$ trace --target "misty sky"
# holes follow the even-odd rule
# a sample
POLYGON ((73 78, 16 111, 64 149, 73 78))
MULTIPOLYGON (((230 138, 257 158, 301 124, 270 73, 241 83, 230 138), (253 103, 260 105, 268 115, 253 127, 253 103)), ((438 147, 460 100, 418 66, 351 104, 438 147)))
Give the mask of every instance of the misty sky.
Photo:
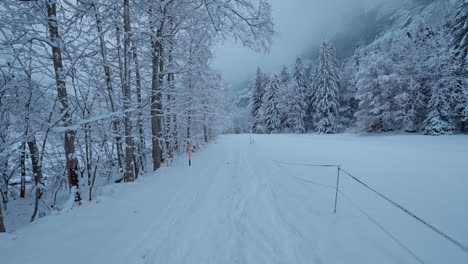
POLYGON ((213 63, 214 68, 221 72, 225 80, 231 84, 235 85, 253 76, 258 66, 268 72, 274 72, 279 70, 282 64, 290 64, 294 62, 296 56, 302 56, 310 46, 316 46, 320 41, 332 38, 337 31, 344 15, 354 11, 368 9, 386 0, 271 0, 273 8, 273 16, 276 27, 277 36, 269 54, 258 54, 230 40, 219 43, 214 52, 215 56, 213 63))

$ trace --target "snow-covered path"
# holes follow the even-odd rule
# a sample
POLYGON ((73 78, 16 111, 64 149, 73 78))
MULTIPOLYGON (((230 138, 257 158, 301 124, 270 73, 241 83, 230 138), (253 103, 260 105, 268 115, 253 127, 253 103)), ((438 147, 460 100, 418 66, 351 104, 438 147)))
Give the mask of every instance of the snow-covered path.
MULTIPOLYGON (((361 138, 365 143, 357 145, 349 136, 324 137, 320 138, 293 136, 254 136, 255 144, 249 144, 249 135, 223 136, 218 142, 195 154, 193 166, 189 168, 183 159, 176 161, 174 165, 139 179, 136 183, 115 185, 104 189, 95 203, 85 205, 65 213, 44 218, 11 234, 0 236, 0 263, 16 264, 41 263, 123 263, 127 264, 230 263, 248 264, 299 263, 417 263, 408 253, 399 247, 376 227, 347 200, 340 198, 337 216, 333 214, 334 192, 333 187, 336 180, 336 169, 290 166, 276 161, 319 162, 340 162, 368 180, 376 168, 363 169, 365 163, 379 164, 390 158, 396 166, 388 172, 399 176, 392 179, 373 178, 369 181, 419 213, 466 243, 468 242, 468 222, 466 186, 468 182, 467 175, 460 175, 467 167, 460 162, 468 157, 468 151, 458 144, 468 143, 468 139, 462 136, 445 138, 440 145, 433 145, 434 150, 416 149, 427 156, 411 159, 412 167, 405 167, 404 161, 408 159, 399 147, 404 149, 407 143, 417 147, 420 141, 433 138, 405 137, 380 141, 378 137, 361 138), (420 170, 408 184, 417 189, 418 177, 430 177, 438 173, 433 168, 420 168, 435 159, 453 153, 457 154, 449 160, 441 160, 447 175, 452 175, 454 183, 441 187, 436 176, 416 195, 405 195, 407 185, 399 185, 404 175, 398 175, 398 169, 403 167, 402 171, 420 170), (397 149, 380 160, 370 150, 390 147, 397 149), (451 208, 462 204, 465 209, 461 211, 451 208), (349 151, 346 155, 339 151, 344 146, 349 151), (440 194, 445 200, 436 199, 430 200, 440 194), (449 204, 450 208, 433 211, 449 204), (437 186, 440 193, 433 193, 437 186)), ((352 194, 358 202, 428 263, 465 263, 468 257, 413 221, 352 184, 343 180, 343 191, 352 194)))

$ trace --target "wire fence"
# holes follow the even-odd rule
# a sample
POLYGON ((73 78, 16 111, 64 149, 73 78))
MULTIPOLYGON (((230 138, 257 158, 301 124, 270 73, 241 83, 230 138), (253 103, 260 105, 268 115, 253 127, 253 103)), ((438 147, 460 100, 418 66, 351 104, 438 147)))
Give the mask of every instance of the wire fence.
POLYGON ((306 180, 298 177, 300 180, 312 183, 316 185, 335 190, 335 203, 334 212, 336 215, 338 199, 338 193, 349 201, 367 218, 397 244, 409 254, 417 261, 420 263, 424 263, 422 259, 416 255, 413 251, 394 235, 386 229, 368 213, 352 200, 350 195, 346 194, 340 190, 340 177, 342 173, 357 183, 378 196, 390 204, 414 219, 419 223, 425 226, 435 233, 439 235, 456 247, 468 254, 468 246, 467 246, 428 222, 390 198, 369 185, 346 170, 342 169, 340 164, 312 164, 296 163, 274 160, 275 163, 292 166, 311 167, 337 168, 337 179, 335 187, 306 180))

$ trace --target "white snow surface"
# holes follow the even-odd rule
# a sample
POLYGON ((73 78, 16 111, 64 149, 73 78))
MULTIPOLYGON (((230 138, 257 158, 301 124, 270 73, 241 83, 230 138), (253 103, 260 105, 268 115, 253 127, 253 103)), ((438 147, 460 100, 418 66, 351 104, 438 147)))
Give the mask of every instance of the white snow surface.
POLYGON ((245 264, 300 263, 308 264, 357 263, 418 263, 410 254, 400 247, 366 217, 352 203, 358 205, 409 248, 426 263, 468 263, 468 255, 425 227, 347 177, 341 174, 340 188, 352 201, 339 195, 337 215, 333 214, 337 169, 289 165, 283 162, 318 164, 335 163, 466 245, 468 241, 468 136, 453 136, 433 137, 409 135, 363 136, 346 135, 252 135, 254 144, 250 144, 249 135, 227 135, 194 155, 192 168, 182 156, 173 165, 148 174, 131 184, 116 184, 104 188, 96 200, 55 215, 44 217, 33 223, 14 232, 0 235, 0 264, 19 264, 40 263, 49 264, 100 263, 126 264, 231 263, 245 264))

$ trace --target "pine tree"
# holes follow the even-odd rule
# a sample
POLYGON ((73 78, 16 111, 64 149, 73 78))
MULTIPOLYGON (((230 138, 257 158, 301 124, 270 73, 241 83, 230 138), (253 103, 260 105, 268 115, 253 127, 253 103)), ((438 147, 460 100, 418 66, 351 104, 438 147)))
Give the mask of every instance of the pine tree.
POLYGON ((263 133, 264 129, 264 121, 263 117, 262 108, 263 97, 265 93, 266 80, 264 75, 259 68, 258 68, 254 85, 253 90, 251 108, 251 121, 250 128, 253 133, 263 133))
POLYGON ((266 96, 266 121, 265 119, 266 125, 266 132, 270 134, 278 133, 280 131, 281 119, 280 121, 279 102, 279 88, 280 82, 278 76, 275 75, 272 80, 267 91, 266 96))
POLYGON ((339 89, 339 80, 337 62, 335 50, 328 43, 323 42, 320 49, 320 54, 315 76, 314 85, 315 85, 313 107, 315 113, 314 120, 318 133, 324 133, 328 134, 337 132, 338 120, 339 97, 338 93, 339 89))
POLYGON ((452 41, 451 45, 454 52, 454 61, 451 66, 454 67, 454 74, 458 79, 453 91, 453 102, 455 113, 455 118, 459 126, 461 132, 468 132, 468 89, 467 85, 468 71, 467 67, 468 53, 468 0, 459 0, 455 16, 452 23, 452 41))
POLYGON ((289 131, 291 130, 288 123, 289 109, 289 104, 292 99, 294 95, 293 92, 294 88, 293 79, 289 70, 287 66, 283 65, 280 73, 278 77, 279 83, 279 96, 280 100, 278 106, 280 114, 280 129, 283 131, 289 131))
POLYGON ((396 102, 400 108, 396 113, 396 118, 406 132, 417 132, 418 130, 419 121, 420 117, 423 112, 425 106, 423 98, 421 91, 421 87, 419 83, 412 79, 408 83, 403 92, 396 97, 396 102))
POLYGON ((451 97, 454 114, 453 118, 454 118, 457 126, 462 133, 466 133, 468 130, 468 69, 455 69, 453 71, 453 75, 451 79, 452 83, 451 84, 452 89, 451 93, 451 97))
POLYGON ((283 64, 282 69, 278 78, 281 86, 285 86, 288 85, 292 78, 287 66, 283 64))
POLYGON ((460 105, 464 108, 461 111, 461 132, 466 133, 468 130, 468 83, 465 78, 465 80, 464 84, 465 84, 463 91, 463 98, 460 105))
POLYGON ((304 68, 301 58, 298 57, 294 66, 293 78, 294 82, 293 89, 293 94, 290 99, 289 103, 289 107, 288 120, 287 122, 291 132, 298 133, 305 133, 305 126, 304 122, 308 105, 307 102, 307 81, 305 77, 304 68))
POLYGON ((466 61, 468 58, 468 0, 458 0, 458 6, 455 17, 453 23, 453 27, 452 31, 453 35, 453 49, 455 55, 457 59, 464 60, 466 65, 466 61))
POLYGON ((310 71, 308 79, 309 84, 308 85, 309 88, 307 92, 307 101, 306 122, 306 130, 311 131, 315 130, 314 118, 315 114, 314 106, 315 94, 315 87, 316 89, 315 82, 317 69, 317 65, 313 63, 310 67, 310 71))
POLYGON ((360 63, 362 59, 363 54, 362 49, 357 49, 352 57, 347 60, 344 64, 341 72, 340 87, 340 107, 339 111, 340 115, 340 127, 343 129, 350 127, 355 123, 355 114, 358 109, 359 102, 356 98, 357 87, 356 84, 356 76, 360 68, 360 63))
POLYGON ((453 134, 454 127, 451 121, 452 110, 450 106, 450 98, 448 98, 450 93, 449 89, 444 81, 448 80, 442 79, 437 86, 434 86, 432 90, 432 95, 428 107, 428 113, 426 118, 423 123, 423 128, 424 134, 430 135, 453 134))
POLYGON ((294 95, 290 103, 290 108, 288 116, 288 121, 287 121, 290 131, 294 133, 305 133, 305 128, 304 119, 306 115, 306 113, 304 109, 304 99, 303 95, 300 90, 299 87, 296 87, 296 90, 294 95))

